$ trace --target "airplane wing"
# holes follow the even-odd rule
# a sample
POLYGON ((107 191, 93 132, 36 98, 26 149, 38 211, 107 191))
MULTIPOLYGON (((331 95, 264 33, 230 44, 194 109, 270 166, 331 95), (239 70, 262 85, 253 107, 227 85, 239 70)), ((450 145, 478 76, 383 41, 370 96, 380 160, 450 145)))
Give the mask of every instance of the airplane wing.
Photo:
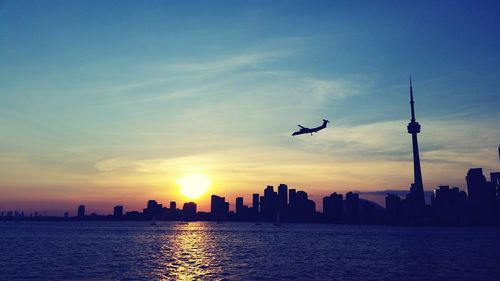
POLYGON ((308 129, 300 125, 296 125, 302 129, 308 129))

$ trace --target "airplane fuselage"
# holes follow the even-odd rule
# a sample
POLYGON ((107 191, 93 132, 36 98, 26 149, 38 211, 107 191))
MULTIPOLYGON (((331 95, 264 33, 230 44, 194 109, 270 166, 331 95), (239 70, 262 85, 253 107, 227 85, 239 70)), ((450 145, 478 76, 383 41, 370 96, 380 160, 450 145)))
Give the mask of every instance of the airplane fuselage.
POLYGON ((323 124, 320 126, 313 128, 306 128, 299 125, 299 126, 301 129, 300 130, 293 133, 292 136, 294 136, 304 134, 312 134, 317 132, 327 127, 328 120, 323 119, 323 124))

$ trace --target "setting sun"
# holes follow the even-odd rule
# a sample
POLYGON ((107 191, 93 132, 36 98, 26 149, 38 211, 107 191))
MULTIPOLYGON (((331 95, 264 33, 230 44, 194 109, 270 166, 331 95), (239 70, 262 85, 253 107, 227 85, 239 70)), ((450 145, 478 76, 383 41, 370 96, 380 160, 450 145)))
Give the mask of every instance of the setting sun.
POLYGON ((189 174, 177 180, 178 185, 179 184, 180 188, 179 192, 183 195, 191 199, 195 199, 199 197, 207 192, 211 183, 211 181, 209 177, 205 175, 201 174, 189 174))

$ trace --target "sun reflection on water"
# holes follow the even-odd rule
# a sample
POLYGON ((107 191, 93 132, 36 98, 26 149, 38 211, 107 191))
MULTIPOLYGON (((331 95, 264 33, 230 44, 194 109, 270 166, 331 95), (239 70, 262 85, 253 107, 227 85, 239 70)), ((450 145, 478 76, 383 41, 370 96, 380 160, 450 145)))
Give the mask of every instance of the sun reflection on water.
POLYGON ((163 280, 203 280, 223 277, 223 271, 221 266, 221 257, 217 255, 217 246, 215 242, 211 237, 211 232, 206 230, 206 226, 202 223, 191 223, 187 225, 171 225, 175 228, 173 237, 169 237, 161 247, 161 253, 160 258, 163 259, 158 270, 163 280))

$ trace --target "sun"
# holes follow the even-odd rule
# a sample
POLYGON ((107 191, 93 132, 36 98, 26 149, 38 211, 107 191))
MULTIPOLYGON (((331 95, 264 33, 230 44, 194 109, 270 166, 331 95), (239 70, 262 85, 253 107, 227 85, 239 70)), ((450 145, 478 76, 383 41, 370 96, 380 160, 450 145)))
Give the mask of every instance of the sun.
POLYGON ((178 183, 180 187, 179 192, 186 197, 191 199, 195 199, 206 193, 211 185, 211 181, 209 177, 203 174, 188 174, 177 180, 177 184, 178 183))

